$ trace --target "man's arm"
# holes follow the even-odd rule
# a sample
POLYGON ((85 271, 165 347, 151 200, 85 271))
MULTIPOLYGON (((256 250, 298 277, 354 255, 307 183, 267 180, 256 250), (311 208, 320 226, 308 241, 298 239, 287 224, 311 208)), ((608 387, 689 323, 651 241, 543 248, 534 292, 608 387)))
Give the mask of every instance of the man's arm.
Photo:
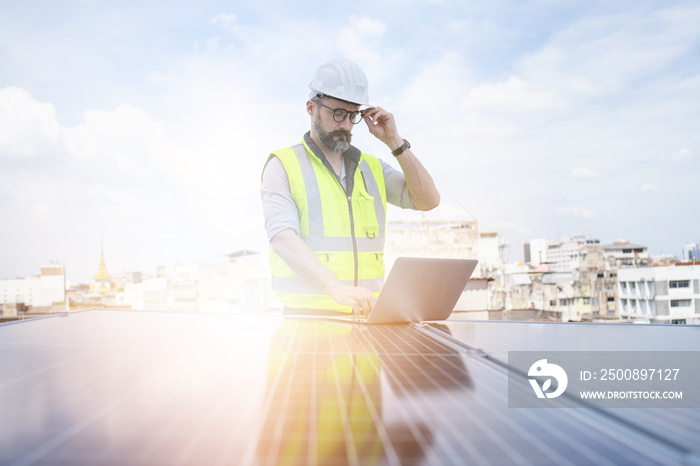
POLYGON ((350 305, 357 316, 363 313, 367 316, 376 303, 376 298, 367 288, 349 286, 344 284, 330 271, 321 264, 313 252, 299 236, 292 229, 286 229, 275 235, 270 242, 272 248, 296 274, 342 305, 350 305))
POLYGON ((283 165, 277 158, 271 158, 264 169, 262 180, 261 194, 265 219, 265 225, 273 251, 279 255, 295 273, 308 283, 314 285, 340 304, 351 306, 356 314, 360 314, 362 308, 365 314, 369 313, 373 307, 376 300, 375 296, 365 288, 357 288, 345 285, 331 272, 322 265, 311 250, 299 236, 298 212, 291 195, 288 177, 283 165))
MULTIPOLYGON (((409 191, 418 210, 430 210, 438 206, 440 201, 440 195, 430 175, 414 154, 410 148, 400 154, 397 158, 404 174, 409 191)), ((403 145, 404 139, 399 135, 393 115, 380 107, 372 107, 363 111, 363 116, 370 133, 382 141, 393 151, 403 145)))

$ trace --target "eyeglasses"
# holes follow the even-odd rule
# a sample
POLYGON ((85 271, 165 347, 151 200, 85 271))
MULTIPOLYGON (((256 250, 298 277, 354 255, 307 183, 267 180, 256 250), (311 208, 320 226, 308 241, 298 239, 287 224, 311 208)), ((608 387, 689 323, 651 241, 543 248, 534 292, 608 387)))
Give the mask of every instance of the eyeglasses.
POLYGON ((351 124, 357 124, 362 121, 363 115, 361 111, 356 111, 350 112, 344 109, 340 108, 334 109, 316 100, 311 100, 314 102, 326 108, 330 109, 333 113, 333 117, 336 122, 343 122, 349 115, 351 124))

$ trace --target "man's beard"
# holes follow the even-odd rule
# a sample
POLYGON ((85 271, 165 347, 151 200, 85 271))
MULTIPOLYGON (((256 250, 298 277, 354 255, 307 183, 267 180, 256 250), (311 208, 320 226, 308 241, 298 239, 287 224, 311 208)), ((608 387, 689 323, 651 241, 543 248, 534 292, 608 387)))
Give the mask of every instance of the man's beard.
POLYGON ((350 131, 342 130, 337 130, 330 132, 325 132, 320 125, 320 117, 317 115, 314 119, 313 124, 313 128, 320 141, 330 150, 338 154, 342 154, 349 149, 352 135, 350 131), (339 137, 339 140, 334 138, 339 137))

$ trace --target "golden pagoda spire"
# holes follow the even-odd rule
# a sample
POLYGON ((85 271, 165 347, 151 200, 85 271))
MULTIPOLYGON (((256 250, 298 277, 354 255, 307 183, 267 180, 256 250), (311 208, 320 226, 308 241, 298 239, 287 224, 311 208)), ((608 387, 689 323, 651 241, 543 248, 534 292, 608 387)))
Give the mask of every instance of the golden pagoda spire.
POLYGON ((104 258, 104 254, 103 237, 101 239, 101 254, 100 263, 96 274, 94 277, 94 282, 105 281, 111 281, 111 277, 107 269, 104 258))

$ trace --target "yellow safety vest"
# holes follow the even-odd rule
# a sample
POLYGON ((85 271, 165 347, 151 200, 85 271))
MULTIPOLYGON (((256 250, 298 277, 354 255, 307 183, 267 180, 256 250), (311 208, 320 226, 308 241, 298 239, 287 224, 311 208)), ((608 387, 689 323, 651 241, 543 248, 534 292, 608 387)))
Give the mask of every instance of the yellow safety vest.
MULTIPOLYGON (((381 164, 376 157, 361 152, 357 168, 354 172, 352 194, 348 196, 336 176, 323 163, 304 142, 292 147, 273 152, 270 157, 278 156, 288 175, 292 197, 298 209, 300 226, 300 236, 315 254, 319 261, 346 285, 366 287, 377 296, 382 286, 385 269, 383 257, 386 223, 386 190, 381 164)), ((329 310, 352 313, 351 307, 339 304, 312 284, 308 283, 294 273, 284 261, 270 249, 270 267, 273 289, 287 308, 298 309, 329 310)), ((351 181, 348 177, 348 187, 351 181)))

